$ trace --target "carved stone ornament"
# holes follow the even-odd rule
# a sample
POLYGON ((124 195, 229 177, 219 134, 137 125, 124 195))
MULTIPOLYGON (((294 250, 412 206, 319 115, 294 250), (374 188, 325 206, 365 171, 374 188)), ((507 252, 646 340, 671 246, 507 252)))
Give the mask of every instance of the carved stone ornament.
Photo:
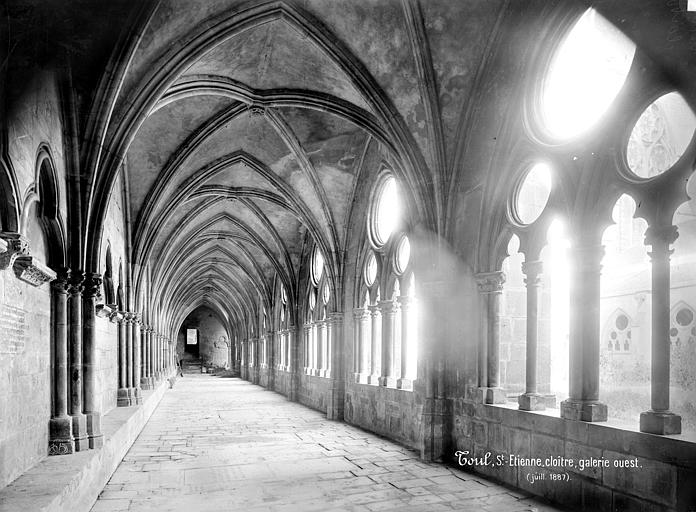
POLYGON ((2 243, 0 243, 0 270, 4 270, 10 267, 18 256, 29 256, 29 247, 28 240, 23 236, 18 233, 1 232, 0 235, 0 239, 2 243))
POLYGON ((502 292, 506 278, 504 272, 500 271, 493 271, 495 272, 480 273, 476 275, 478 288, 480 293, 497 293, 502 292))
POLYGON ((104 304, 97 304, 96 307, 96 316, 100 318, 109 318, 110 320, 113 311, 112 307, 108 305, 104 304))
POLYGON ((38 287, 57 278, 57 274, 51 269, 31 256, 24 255, 15 257, 13 265, 13 269, 17 278, 33 286, 38 287))
POLYGON ((264 116, 266 111, 267 110, 263 107, 259 105, 251 105, 249 108, 249 113, 251 117, 257 117, 264 116))

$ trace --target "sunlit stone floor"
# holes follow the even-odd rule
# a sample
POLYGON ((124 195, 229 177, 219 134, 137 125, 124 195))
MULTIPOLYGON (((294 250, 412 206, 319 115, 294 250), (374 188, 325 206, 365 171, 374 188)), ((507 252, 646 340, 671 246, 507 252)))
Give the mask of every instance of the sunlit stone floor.
POLYGON ((392 442, 346 424, 326 420, 323 414, 289 401, 285 397, 239 379, 219 378, 204 374, 181 377, 167 394, 95 503, 92 512, 139 511, 287 511, 373 511, 388 510, 411 511, 549 511, 558 510, 514 491, 454 469, 419 461, 415 453, 392 442))

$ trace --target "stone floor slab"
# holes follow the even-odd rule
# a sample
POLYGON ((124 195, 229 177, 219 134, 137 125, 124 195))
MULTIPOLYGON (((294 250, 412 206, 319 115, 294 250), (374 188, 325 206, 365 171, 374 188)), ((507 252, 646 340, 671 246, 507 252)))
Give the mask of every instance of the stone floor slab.
POLYGON ((289 401, 285 397, 239 379, 219 378, 204 374, 187 374, 167 393, 93 507, 92 512, 128 511, 157 512, 242 510, 246 512, 375 511, 387 510, 438 511, 493 509, 498 506, 512 512, 531 510, 550 512, 558 509, 477 477, 473 480, 454 469, 420 461, 416 453, 397 444, 344 423, 328 421, 324 414, 289 401))

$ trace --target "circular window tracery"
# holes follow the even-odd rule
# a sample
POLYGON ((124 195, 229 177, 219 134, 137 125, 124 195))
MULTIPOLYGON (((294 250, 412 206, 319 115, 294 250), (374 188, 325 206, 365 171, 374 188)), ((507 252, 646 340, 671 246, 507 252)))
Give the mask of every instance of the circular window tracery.
POLYGON ((408 266, 410 259, 410 253, 411 251, 410 242, 407 236, 403 236, 399 241, 395 253, 394 263, 395 269, 398 274, 403 274, 406 270, 408 266))
POLYGON ((370 252, 365 264, 364 275, 366 284, 371 287, 374 283, 377 275, 377 263, 375 255, 373 252, 370 252))
POLYGON ((568 139, 581 134, 596 124, 609 107, 623 86, 632 64, 636 48, 635 44, 618 29, 591 7, 578 20, 561 43, 553 56, 544 81, 541 97, 541 116, 545 127, 552 136, 562 139, 568 139))
POLYGON ((321 252, 317 247, 314 251, 312 259, 311 272, 313 281, 315 286, 317 286, 323 274, 324 268, 324 258, 321 252))
POLYGON ((373 241, 377 247, 381 247, 386 243, 396 227, 400 218, 400 208, 397 183, 393 176, 389 175, 381 180, 374 198, 371 219, 373 241))
POLYGON ((310 310, 314 310, 316 305, 317 297, 316 290, 312 289, 310 293, 309 300, 309 304, 310 310))
POLYGON ((322 298, 325 305, 329 303, 330 297, 330 290, 328 282, 324 285, 323 291, 322 298))
POLYGON ((636 175, 642 178, 650 178, 658 175, 670 169, 684 153, 696 130, 696 116, 682 96, 675 91, 662 96, 649 105, 642 113, 633 127, 626 149, 626 160, 631 171, 636 175))
POLYGON ((530 224, 537 220, 546 207, 551 191, 551 170, 547 164, 541 162, 534 165, 526 175, 520 185, 515 197, 514 206, 514 212, 517 219, 521 224, 526 225, 530 224))

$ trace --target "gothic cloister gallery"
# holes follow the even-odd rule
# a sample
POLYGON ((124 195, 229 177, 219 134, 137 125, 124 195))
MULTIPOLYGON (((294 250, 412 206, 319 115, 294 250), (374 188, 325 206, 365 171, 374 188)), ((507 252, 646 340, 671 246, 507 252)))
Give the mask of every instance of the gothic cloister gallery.
POLYGON ((0 3, 0 511, 70 510, 502 510, 695 511, 696 500, 696 0, 5 0, 0 3))

